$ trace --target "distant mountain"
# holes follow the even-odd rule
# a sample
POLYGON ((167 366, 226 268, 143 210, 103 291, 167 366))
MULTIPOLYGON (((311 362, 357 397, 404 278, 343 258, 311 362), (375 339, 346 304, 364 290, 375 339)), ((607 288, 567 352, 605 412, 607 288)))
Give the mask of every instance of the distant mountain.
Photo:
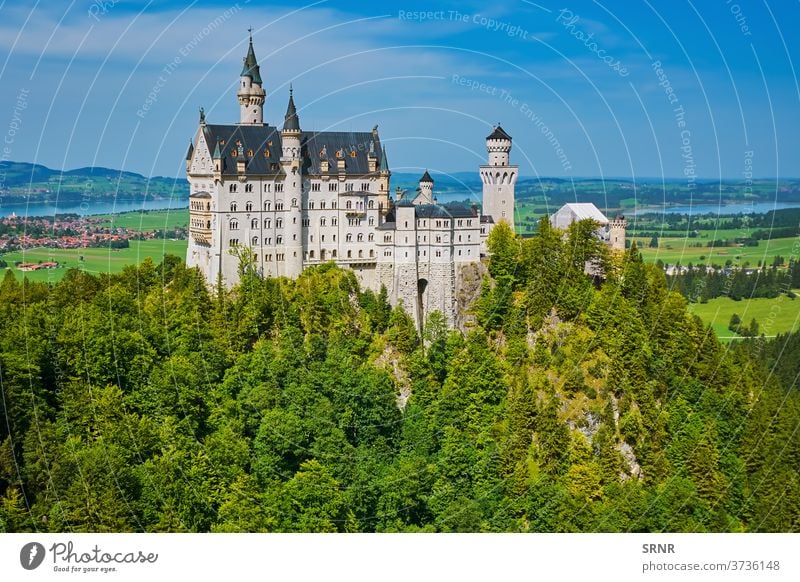
POLYGON ((59 200, 82 199, 122 198, 135 200, 147 198, 152 199, 182 197, 188 196, 188 185, 185 180, 158 176, 149 178, 137 173, 101 167, 87 167, 64 171, 54 170, 42 165, 23 162, 4 161, 0 163, 0 190, 6 202, 33 200, 43 202, 59 200))

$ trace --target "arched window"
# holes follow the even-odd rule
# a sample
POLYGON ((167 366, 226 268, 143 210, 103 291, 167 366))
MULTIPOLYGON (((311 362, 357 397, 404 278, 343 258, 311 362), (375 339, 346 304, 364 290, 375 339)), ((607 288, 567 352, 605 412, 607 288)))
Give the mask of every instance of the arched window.
POLYGON ((325 217, 321 217, 320 222, 320 226, 326 226, 326 219, 325 217))
POLYGON ((230 206, 230 210, 233 212, 235 212, 237 210, 237 206, 236 202, 231 202, 230 206))
POLYGON ((352 203, 349 199, 346 203, 346 209, 351 209, 352 207, 352 203))
POLYGON ((337 252, 334 248, 334 250, 332 250, 332 256, 333 258, 337 258, 337 252))
POLYGON ((349 250, 347 252, 347 258, 351 258, 352 256, 352 252, 353 251, 349 250))
POLYGON ((369 200, 368 204, 368 208, 371 209, 375 208, 374 207, 374 202, 373 200, 369 200))
POLYGON ((298 199, 294 198, 291 201, 291 206, 293 207, 297 205, 297 200, 298 199))
POLYGON ((253 218, 251 221, 251 228, 253 229, 257 229, 258 227, 258 222, 259 222, 257 218, 253 218))
POLYGON ((336 200, 333 200, 331 204, 331 208, 334 209, 338 208, 337 207, 337 203, 336 200))
POLYGON ((247 201, 246 204, 246 211, 252 211, 253 205, 251 201, 247 201))
POLYGON ((229 224, 229 228, 232 230, 234 230, 238 229, 238 220, 234 219, 231 219, 229 224))
POLYGON ((368 236, 368 241, 370 241, 370 242, 374 240, 374 234, 372 233, 371 232, 368 236))
POLYGON ((265 202, 264 205, 264 209, 265 211, 269 211, 271 208, 271 202, 265 202))
POLYGON ((271 224, 271 220, 269 219, 264 219, 264 228, 270 228, 271 224))
POLYGON ((370 249, 369 253, 369 257, 372 258, 374 257, 374 250, 370 249))
POLYGON ((359 250, 358 252, 358 256, 359 258, 363 258, 363 250, 359 250))
POLYGON ((346 242, 352 242, 352 233, 348 233, 346 236, 346 242))
POLYGON ((237 184, 235 183, 231 183, 229 186, 229 192, 234 193, 237 191, 237 184))
POLYGON ((374 217, 370 217, 368 220, 369 227, 370 226, 374 226, 374 217))
POLYGON ((357 236, 357 240, 358 242, 362 242, 363 240, 363 234, 361 233, 360 232, 357 236))
POLYGON ((252 238, 252 246, 257 246, 258 244, 258 238, 259 237, 255 236, 253 237, 252 238))

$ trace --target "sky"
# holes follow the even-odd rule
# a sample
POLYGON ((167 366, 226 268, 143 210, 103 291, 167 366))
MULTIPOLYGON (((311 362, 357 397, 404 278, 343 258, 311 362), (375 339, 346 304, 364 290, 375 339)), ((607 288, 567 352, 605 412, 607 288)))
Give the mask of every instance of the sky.
POLYGON ((237 87, 250 26, 266 92, 265 122, 281 125, 291 83, 303 130, 368 131, 377 124, 393 172, 473 172, 486 159, 485 138, 498 121, 514 139, 511 157, 524 177, 734 178, 800 177, 800 44, 795 29, 800 20, 800 0, 549 1, 367 2, 332 0, 303 3, 239 2, 0 1, 0 128, 3 160, 34 162, 58 169, 99 166, 168 177, 185 176, 184 157, 202 105, 209 123, 234 123, 238 120, 237 87))

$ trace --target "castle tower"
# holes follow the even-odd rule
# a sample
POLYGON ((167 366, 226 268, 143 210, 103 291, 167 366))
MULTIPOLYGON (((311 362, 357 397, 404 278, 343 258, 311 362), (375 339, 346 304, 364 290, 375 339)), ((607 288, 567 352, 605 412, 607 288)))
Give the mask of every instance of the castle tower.
POLYGON ((262 80, 260 76, 260 70, 254 52, 251 34, 247 56, 244 59, 243 67, 240 77, 240 83, 237 96, 240 107, 240 124, 257 125, 263 124, 263 106, 266 94, 262 86, 262 80))
POLYGON ((611 249, 615 251, 624 252, 626 247, 625 236, 627 222, 623 215, 622 217, 621 215, 609 221, 609 245, 611 249))
POLYGON ((284 243, 285 276, 293 278, 301 274, 303 266, 302 181, 301 158, 301 131, 293 96, 293 92, 290 86, 290 94, 283 128, 281 133, 282 149, 282 155, 280 161, 284 176, 283 193, 283 207, 285 211, 284 228, 284 243))
POLYGON ((419 182, 419 194, 415 200, 414 199, 415 204, 433 204, 433 188, 434 182, 427 170, 426 170, 419 182))
POLYGON ((514 229, 515 184, 518 174, 518 166, 509 164, 509 155, 512 145, 512 138, 498 124, 486 139, 486 144, 488 155, 488 164, 480 166, 480 174, 483 185, 483 215, 491 217, 495 224, 504 219, 514 229))

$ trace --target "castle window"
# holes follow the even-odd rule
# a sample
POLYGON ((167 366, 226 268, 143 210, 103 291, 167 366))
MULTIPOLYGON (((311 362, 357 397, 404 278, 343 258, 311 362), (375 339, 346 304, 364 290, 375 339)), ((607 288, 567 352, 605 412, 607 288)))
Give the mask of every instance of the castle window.
POLYGON ((352 242, 352 233, 347 233, 346 236, 346 242, 352 242))
POLYGON ((264 205, 264 210, 266 211, 270 211, 271 209, 271 202, 265 202, 264 205))
POLYGON ((291 223, 296 224, 296 217, 293 217, 293 222, 291 223))
POLYGON ((504 211, 502 211, 501 215, 503 216, 501 217, 506 217, 506 212, 504 211))
POLYGON ((252 209, 253 205, 251 201, 247 201, 245 207, 247 212, 252 211, 252 209))
POLYGON ((238 239, 229 239, 229 245, 230 247, 234 247, 238 246, 238 239))
POLYGON ((337 238, 336 240, 336 234, 334 234, 332 235, 333 241, 334 242, 336 242, 337 238))
POLYGON ((333 249, 335 250, 332 250, 332 257, 335 258, 337 257, 337 250, 333 249))
POLYGON ((436 236, 436 243, 441 243, 442 241, 442 237, 440 236, 436 236))
POLYGON ((460 228, 461 227, 463 222, 460 218, 457 222, 457 224, 460 228))
POLYGON ((352 203, 349 199, 346 203, 346 209, 351 209, 352 207, 352 203))
POLYGON ((329 192, 333 192, 338 191, 338 183, 336 182, 329 182, 329 192))
MULTIPOLYGON (((253 148, 248 148, 247 152, 247 156, 249 157, 253 157, 254 153, 252 149, 253 148)), ((256 111, 258 110, 254 110, 254 114, 256 111)))
POLYGON ((320 202, 320 208, 324 210, 326 207, 326 202, 327 201, 323 200, 321 201, 320 202))
POLYGON ((281 236, 277 236, 276 238, 276 242, 278 245, 283 244, 283 237, 281 236))
POLYGON ((264 186, 264 192, 270 192, 271 190, 271 183, 265 183, 264 186))
POLYGON ((266 246, 271 245, 272 239, 270 238, 264 238, 264 245, 266 246))
POLYGON ((333 200, 332 203, 331 208, 335 210, 337 208, 337 204, 336 200, 333 200))
POLYGON ((361 233, 360 232, 357 236, 357 241, 359 242, 363 242, 363 234, 361 233))
POLYGON ((235 212, 237 210, 237 206, 236 202, 231 202, 230 207, 231 212, 235 212))
POLYGON ((462 255, 462 251, 460 248, 458 251, 458 255, 460 256, 462 255))
POLYGON ((374 226, 374 217, 370 217, 368 220, 369 227, 370 226, 374 226))
POLYGON ((371 232, 368 236, 368 241, 373 241, 374 239, 374 234, 372 233, 371 232))
POLYGON ((368 182, 362 182, 361 187, 362 191, 369 191, 370 185, 368 182))
POLYGON ((272 261, 272 254, 266 254, 264 255, 265 261, 272 261))
POLYGON ((276 202, 276 211, 280 211, 284 210, 284 206, 283 202, 276 202))
POLYGON ((314 259, 314 250, 310 250, 309 253, 309 257, 310 259, 314 259))
POLYGON ((238 220, 234 219, 231 219, 229 224, 229 228, 232 230, 234 230, 238 229, 238 220))
POLYGON ((314 238, 313 235, 310 235, 310 242, 313 242, 314 238))
POLYGON ((315 192, 319 192, 321 188, 321 184, 318 182, 314 182, 316 183, 312 183, 311 187, 311 191, 315 192))
POLYGON ((354 189, 354 184, 350 183, 346 183, 345 186, 345 192, 352 192, 354 189))
POLYGON ((297 199, 295 198, 294 197, 291 201, 291 207, 293 207, 297 206, 297 199))
POLYGON ((472 226, 472 221, 473 220, 469 219, 467 221, 467 226, 472 226))
POLYGON ((363 258, 363 250, 359 250, 358 252, 358 256, 359 258, 363 258))
POLYGON ((282 228, 283 224, 283 219, 276 219, 276 228, 282 228))
POLYGON ((275 192, 283 192, 284 190, 284 184, 281 182, 275 184, 275 192))
POLYGON ((388 249, 384 251, 384 256, 388 257, 391 256, 391 250, 388 250, 388 249))
POLYGON ((229 186, 229 192, 234 193, 237 191, 237 184, 235 183, 231 183, 229 186))
POLYGON ((292 235, 292 240, 295 241, 297 240, 297 235, 295 234, 292 235))
POLYGON ((325 242, 325 235, 323 235, 325 234, 321 235, 321 242, 325 242))
POLYGON ((309 201, 308 204, 308 208, 309 210, 313 210, 314 208, 314 203, 313 201, 309 201))
POLYGON ((304 218, 303 221, 303 226, 308 227, 310 224, 310 219, 306 218, 304 218))
POLYGON ((368 204, 368 208, 371 209, 375 208, 374 207, 374 200, 369 200, 368 204))
POLYGON ((326 226, 326 219, 325 217, 321 217, 320 220, 320 226, 326 226))
POLYGON ((347 252, 347 258, 352 258, 352 252, 353 251, 349 250, 347 252))
POLYGON ((338 224, 338 218, 334 217, 333 217, 331 222, 332 226, 337 226, 338 224))
POLYGON ((460 234, 458 238, 459 242, 463 241, 462 240, 462 236, 460 234))
POLYGON ((265 219, 264 222, 264 228, 270 228, 271 226, 271 220, 269 219, 265 219))
POLYGON ((438 249, 435 253, 436 257, 441 257, 441 251, 439 250, 438 249))
POLYGON ((257 246, 258 244, 258 240, 259 240, 257 236, 253 236, 255 237, 252 237, 252 246, 257 246))
POLYGON ((471 235, 468 235, 467 240, 469 243, 471 240, 471 235))
POLYGON ((251 220, 251 228, 253 229, 257 229, 258 227, 258 220, 259 219, 255 218, 251 220))
POLYGON ((391 236, 390 234, 386 234, 385 236, 384 234, 384 242, 391 242, 391 236))
POLYGON ((405 228, 408 228, 408 221, 405 221, 405 228))
POLYGON ((355 158, 356 156, 356 152, 357 151, 353 150, 352 149, 350 154, 352 158, 355 158))
POLYGON ((245 192, 252 192, 253 185, 251 183, 247 183, 246 185, 245 183, 245 192))

